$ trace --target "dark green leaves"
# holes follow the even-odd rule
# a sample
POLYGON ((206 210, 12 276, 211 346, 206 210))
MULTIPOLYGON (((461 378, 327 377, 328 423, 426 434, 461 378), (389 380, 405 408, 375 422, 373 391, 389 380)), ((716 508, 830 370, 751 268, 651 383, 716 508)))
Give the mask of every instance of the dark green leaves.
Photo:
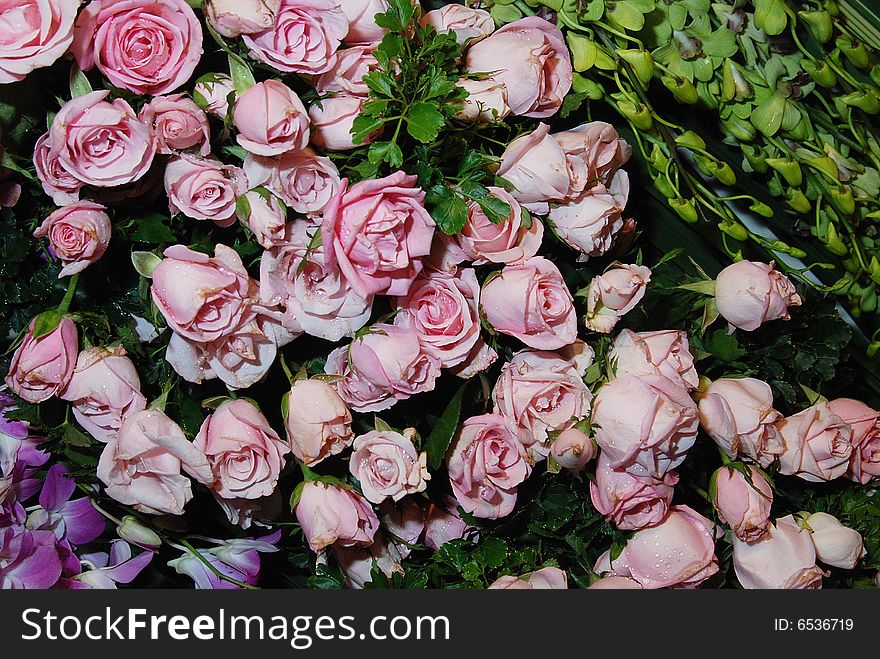
POLYGON ((153 244, 170 243, 175 242, 175 237, 173 233, 166 223, 167 217, 158 213, 151 213, 135 219, 133 223, 133 229, 130 234, 130 239, 134 241, 153 244))
POLYGON ((438 228, 445 233, 452 235, 458 233, 466 225, 468 211, 466 202, 450 188, 441 184, 437 184, 428 191, 425 201, 438 228))
POLYGON ((424 143, 430 142, 436 139, 440 130, 445 125, 445 118, 434 105, 426 102, 418 102, 410 108, 405 118, 409 134, 415 139, 424 143))
POLYGON ((415 11, 415 6, 408 0, 390 0, 388 12, 382 14, 378 14, 375 18, 376 24, 393 32, 400 32, 407 28, 410 24, 413 18, 415 11))
POLYGON ((372 144, 368 151, 368 158, 371 163, 376 164, 383 162, 387 162, 393 167, 401 167, 403 163, 403 154, 400 148, 395 142, 381 141, 372 144))
POLYGON ((424 445, 427 455, 429 468, 433 471, 440 467, 457 428, 461 411, 463 396, 468 383, 466 383, 457 390, 426 440, 424 445))

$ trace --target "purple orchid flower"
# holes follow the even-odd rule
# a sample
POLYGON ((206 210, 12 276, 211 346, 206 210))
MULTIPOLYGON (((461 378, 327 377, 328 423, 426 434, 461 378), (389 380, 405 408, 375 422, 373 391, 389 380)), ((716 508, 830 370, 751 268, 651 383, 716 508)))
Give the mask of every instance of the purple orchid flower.
MULTIPOLYGON (((40 478, 35 477, 36 469, 47 462, 50 456, 37 448, 42 439, 29 437, 27 424, 20 422, 10 422, 0 413, 0 470, 0 528, 23 523, 26 517, 26 513, 21 503, 31 497, 40 489, 42 482, 40 478)), ((0 395, 0 410, 3 409, 2 395, 0 395)))
POLYGON ((94 507, 87 496, 71 501, 70 498, 76 488, 76 482, 67 476, 68 470, 63 465, 55 464, 47 473, 39 498, 40 507, 28 516, 27 527, 34 529, 51 529, 60 541, 64 539, 77 546, 93 541, 104 531, 105 521, 103 517, 94 507))
POLYGON ((71 589, 115 589, 118 583, 127 584, 132 582, 147 566, 151 561, 154 555, 154 551, 145 551, 133 557, 131 545, 123 540, 116 540, 112 543, 110 553, 100 552, 82 555, 81 561, 88 569, 75 576, 64 584, 71 589))
POLYGON ((44 530, 31 530, 21 526, 11 526, 0 531, 0 589, 45 589, 53 587, 61 576, 67 561, 60 554, 57 540, 53 532, 44 530))
MULTIPOLYGON (((279 551, 274 545, 280 540, 282 532, 278 531, 270 535, 257 539, 233 539, 224 541, 216 540, 217 546, 200 552, 217 570, 228 577, 250 585, 255 585, 259 582, 261 567, 259 554, 279 551)), ((186 552, 179 558, 169 561, 168 565, 176 570, 180 574, 185 574, 193 579, 196 589, 238 589, 237 585, 221 579, 200 560, 184 547, 178 547, 186 552)))

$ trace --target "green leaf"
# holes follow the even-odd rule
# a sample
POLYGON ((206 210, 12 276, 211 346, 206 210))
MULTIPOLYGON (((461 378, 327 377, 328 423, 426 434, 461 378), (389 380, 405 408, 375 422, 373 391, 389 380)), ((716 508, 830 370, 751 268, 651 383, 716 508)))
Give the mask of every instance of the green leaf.
POLYGON ((88 447, 92 445, 92 441, 90 437, 76 428, 73 424, 66 424, 62 436, 62 442, 68 446, 79 447, 88 447))
POLYGON ((71 97, 73 98, 85 95, 92 92, 93 90, 92 86, 85 74, 78 66, 74 65, 70 72, 70 87, 71 97))
POLYGON ((386 121, 385 118, 369 116, 363 113, 354 119, 351 131, 355 143, 362 143, 373 133, 382 128, 386 121))
POLYGON ((426 203, 436 224, 443 232, 451 235, 459 232, 466 225, 468 213, 467 204, 453 191, 444 185, 439 184, 430 188, 426 196, 426 203))
MULTIPOLYGON (((478 201, 479 206, 490 221, 491 222, 497 224, 502 222, 511 215, 512 211, 511 206, 506 202, 494 196, 491 195, 478 201)), ((523 220, 529 213, 523 208, 523 220)), ((528 221, 530 226, 531 219, 529 216, 528 221)))
POLYGON ((394 90, 395 84, 394 79, 386 73, 379 71, 373 71, 363 77, 363 82, 376 94, 389 98, 395 98, 394 90))
POLYGON ((427 454, 428 466, 433 471, 440 467, 458 426, 464 393, 467 386, 467 381, 455 393, 435 425, 425 442, 424 447, 427 454))
POLYGON ((228 55, 229 66, 234 88, 239 97, 256 84, 256 81, 249 65, 240 57, 230 52, 228 55))
POLYGON ((148 279, 152 277, 152 273, 161 262, 162 258, 152 252, 140 251, 134 251, 131 255, 131 261, 134 268, 140 275, 148 279))
POLYGON ((63 316, 56 310, 52 309, 44 312, 37 316, 34 321, 33 331, 33 335, 36 340, 49 334, 55 330, 61 321, 63 316))
POLYGON ((165 222, 167 217, 158 213, 151 213, 134 220, 135 224, 134 229, 130 235, 131 240, 141 242, 153 244, 170 243, 175 242, 175 236, 165 222))
POLYGON ((726 330, 719 329, 713 332, 706 342, 705 347, 708 352, 721 361, 729 363, 733 362, 747 354, 746 350, 741 347, 735 335, 729 335, 726 330))
POLYGON ((441 112, 434 105, 424 102, 418 102, 411 107, 405 118, 407 123, 407 130, 412 137, 420 142, 427 143, 436 139, 440 130, 445 124, 445 119, 441 112))
POLYGON ((370 147, 368 153, 368 158, 371 163, 378 164, 382 162, 387 162, 393 167, 398 168, 402 166, 403 162, 403 155, 399 146, 394 142, 389 142, 386 141, 373 143, 370 147))

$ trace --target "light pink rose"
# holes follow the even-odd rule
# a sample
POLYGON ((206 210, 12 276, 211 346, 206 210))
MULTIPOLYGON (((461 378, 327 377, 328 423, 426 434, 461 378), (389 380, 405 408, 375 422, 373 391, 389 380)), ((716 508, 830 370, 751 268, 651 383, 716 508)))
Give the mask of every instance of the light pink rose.
POLYGON ((317 553, 326 547, 333 545, 344 547, 371 545, 380 523, 368 501, 356 492, 318 481, 306 481, 294 510, 307 542, 313 551, 317 553))
POLYGON ((662 479, 638 478, 624 470, 613 468, 604 451, 597 461, 595 480, 590 482, 590 495, 593 506, 619 529, 628 531, 637 530, 658 524, 666 517, 673 498, 674 486, 679 480, 677 473, 673 471, 667 472, 662 479))
POLYGON ((235 92, 232 80, 228 74, 216 73, 210 73, 200 77, 194 88, 193 97, 196 103, 207 113, 225 120, 230 107, 234 104, 235 92), (232 94, 232 102, 229 101, 232 94))
POLYGON ((275 195, 267 190, 250 190, 243 196, 239 198, 236 205, 238 218, 254 235, 255 240, 265 249, 270 249, 274 246, 283 243, 287 221, 286 209, 275 195))
POLYGON ((340 4, 350 24, 348 34, 344 37, 345 44, 370 44, 379 42, 388 31, 384 28, 379 27, 376 23, 375 16, 388 11, 389 5, 387 0, 346 0, 340 4))
POLYGON ((309 120, 305 107, 295 92, 278 80, 271 79, 256 84, 238 97, 235 105, 233 119, 235 127, 238 132, 237 142, 248 151, 256 155, 265 156, 274 156, 290 151, 303 149, 309 142, 309 120))
POLYGON ((125 418, 146 408, 146 400, 140 390, 140 381, 135 367, 122 347, 96 347, 84 350, 79 354, 73 374, 61 398, 72 403, 73 414, 78 423, 98 441, 106 443, 115 437, 125 418))
POLYGON ((426 13, 418 20, 421 25, 430 25, 439 33, 453 32, 458 43, 463 45, 468 42, 472 44, 495 31, 495 23, 489 12, 482 9, 476 9, 457 4, 448 4, 439 9, 433 10, 426 13))
POLYGON ((479 518, 496 519, 508 515, 514 508, 517 496, 517 488, 530 474, 531 466, 526 456, 524 448, 503 417, 494 413, 465 419, 446 454, 447 466, 453 493, 461 507, 467 512, 479 518))
POLYGON ((474 73, 491 73, 492 78, 505 84, 508 90, 508 102, 513 114, 530 117, 547 117, 556 113, 571 88, 573 74, 569 51, 561 31, 548 21, 536 16, 530 16, 505 25, 483 40, 469 47, 465 54, 467 71, 474 73))
POLYGON ((111 222, 104 206, 88 201, 80 201, 71 205, 62 207, 50 214, 34 232, 34 236, 38 238, 47 237, 53 252, 62 262, 64 266, 59 273, 59 278, 79 273, 102 257, 111 239, 111 222))
POLYGON ((73 28, 79 7, 79 0, 7 0, 0 11, 0 84, 20 81, 33 70, 50 66, 65 53, 73 40, 73 28))
POLYGON ((595 121, 583 124, 575 128, 554 134, 553 137, 562 149, 566 156, 571 184, 568 196, 575 196, 590 189, 598 182, 608 189, 613 189, 612 183, 618 170, 631 158, 632 148, 625 140, 621 139, 612 125, 601 121, 595 121))
POLYGON ((732 459, 742 454, 764 467, 769 466, 785 449, 785 444, 775 424, 783 417, 773 407, 773 394, 769 385, 761 380, 750 378, 722 378, 710 384, 701 394, 699 402, 700 421, 703 428, 722 450, 732 459))
POLYGON ((853 435, 852 426, 834 413, 827 403, 819 403, 777 422, 777 427, 785 444, 785 450, 779 457, 779 473, 786 475, 795 475, 812 482, 818 482, 832 480, 846 474, 853 449, 852 439, 853 435))
POLYGON ((852 428, 852 442, 853 449, 850 459, 849 467, 846 474, 847 478, 862 484, 868 484, 874 478, 880 476, 880 413, 861 402, 851 399, 842 398, 829 401, 828 407, 831 412, 839 417, 852 428))
POLYGON ((105 445, 97 467, 97 476, 105 484, 106 495, 145 514, 182 514, 186 503, 193 497, 191 482, 181 472, 182 468, 203 484, 210 485, 214 479, 207 457, 187 439, 178 425, 159 410, 143 410, 124 419, 117 435, 105 445))
POLYGON ((855 568, 859 562, 866 554, 861 534, 852 528, 846 527, 835 517, 823 512, 817 512, 810 515, 804 520, 811 534, 811 538, 819 561, 830 566, 850 570, 855 568))
POLYGON ((308 112, 311 123, 311 143, 315 146, 326 151, 346 151, 372 142, 381 133, 381 129, 369 135, 361 142, 355 143, 351 130, 355 120, 361 113, 364 105, 367 101, 367 97, 343 94, 337 94, 323 99, 309 108, 308 112))
POLYGON ((282 0, 206 0, 203 9, 207 20, 218 33, 227 38, 235 38, 244 34, 251 34, 265 31, 274 27, 282 0))
POLYGON ((567 156, 560 145, 549 132, 550 126, 541 122, 534 131, 516 138, 506 148, 502 155, 500 167, 497 174, 513 186, 512 196, 531 211, 542 215, 549 213, 549 201, 562 201, 568 197, 571 185, 567 156))
POLYGON ((412 283, 423 267, 422 258, 430 253, 435 229, 434 221, 423 205, 425 192, 416 185, 416 178, 399 171, 382 179, 366 180, 349 187, 345 180, 324 211, 322 235, 328 267, 339 267, 355 291, 365 297, 371 294, 398 296, 406 295, 412 283))
POLYGON ((244 42, 249 48, 252 57, 284 73, 317 74, 327 71, 333 64, 336 52, 349 30, 349 21, 341 6, 333 0, 281 0, 274 27, 260 33, 243 35, 244 42))
POLYGON ((157 149, 156 138, 148 126, 138 120, 130 105, 122 99, 106 102, 109 91, 96 91, 74 98, 63 106, 54 119, 49 132, 50 150, 46 157, 50 160, 57 159, 61 167, 82 182, 97 187, 111 187, 124 185, 142 178, 150 168, 157 149))
POLYGON ((823 572, 816 565, 816 555, 809 531, 801 528, 792 516, 788 515, 777 520, 768 526, 767 532, 760 540, 749 543, 737 538, 733 540, 733 564, 737 578, 741 586, 746 589, 817 589, 822 587, 823 572))
POLYGON ((590 584, 589 589, 611 589, 615 590, 634 589, 642 589, 642 586, 636 581, 628 577, 612 576, 608 576, 595 581, 591 586, 590 584))
POLYGON ((56 205, 61 206, 72 204, 79 199, 79 192, 84 184, 66 169, 61 163, 57 155, 51 155, 52 149, 49 131, 37 140, 34 150, 34 163, 37 176, 45 193, 50 196, 56 205))
MULTIPOLYGON (((510 113, 510 108, 507 103, 507 89, 505 85, 491 79, 479 80, 464 79, 457 82, 457 86, 464 88, 469 94, 463 101, 463 107, 455 115, 456 119, 465 123, 491 123, 503 121, 510 113)), ((461 5, 447 5, 447 7, 459 6, 461 5)))
POLYGON ((490 221, 477 203, 471 201, 468 206, 468 219, 462 230, 456 237, 465 258, 477 265, 492 263, 517 264, 536 255, 541 245, 544 228, 542 223, 536 218, 531 218, 531 224, 527 227, 523 222, 523 212, 518 202, 502 188, 490 187, 489 191, 495 197, 509 204, 512 213, 497 224, 490 221))
POLYGON ((768 528, 773 495, 772 489, 762 474, 752 467, 747 467, 748 477, 737 469, 724 466, 716 471, 714 476, 715 492, 714 506, 720 521, 728 525, 739 539, 748 542, 753 542, 761 538, 768 528))
POLYGON ((268 420, 254 404, 244 399, 225 401, 206 418, 194 440, 194 446, 205 454, 214 474, 214 481, 211 489, 216 495, 225 499, 256 499, 269 495, 275 490, 280 473, 284 466, 284 457, 290 450, 288 446, 270 426, 268 420))
POLYGON ((309 148, 296 152, 288 152, 276 158, 267 158, 250 155, 244 160, 244 169, 251 187, 264 186, 279 196, 288 207, 299 213, 313 215, 321 213, 331 198, 339 188, 340 180, 337 168, 329 158, 317 155, 309 148))
POLYGON ((646 286, 650 282, 652 273, 647 267, 636 265, 625 265, 617 264, 601 275, 594 277, 588 288, 588 306, 586 323, 589 328, 600 333, 610 333, 621 317, 631 311, 644 297, 646 286))
POLYGON ((569 247, 579 252, 578 261, 585 262, 591 257, 601 256, 610 251, 626 223, 622 215, 629 195, 629 180, 626 171, 619 171, 612 180, 610 189, 598 183, 575 201, 552 207, 549 213, 549 218, 556 232, 569 247))
POLYGON ((662 376, 625 376, 613 380, 600 388, 593 402, 592 422, 595 427, 595 438, 612 468, 625 470, 636 477, 662 479, 668 471, 680 465, 695 442, 698 429, 698 408, 685 389, 662 376))
POLYGON ((482 306, 487 320, 496 331, 516 337, 530 347, 540 349, 557 349, 572 344, 577 338, 577 319, 572 297, 556 265, 543 257, 533 257, 519 264, 505 266, 500 275, 490 279, 484 285, 482 291, 482 306))
POLYGON ((567 574, 557 567, 549 566, 518 577, 510 576, 502 576, 488 586, 488 589, 525 589, 529 590, 550 589, 568 589, 567 574))
POLYGON ((461 379, 469 379, 487 370, 497 361, 498 355, 495 350, 481 339, 475 345, 468 357, 459 365, 451 369, 451 372, 461 379))
POLYGON ((699 377, 694 366, 694 357, 690 351, 687 332, 678 330, 669 330, 638 333, 625 329, 616 337, 607 358, 614 361, 616 376, 633 375, 662 375, 690 391, 699 387, 699 377))
POLYGON ((587 463, 595 457, 597 452, 595 444, 587 434, 577 428, 569 428, 559 433, 552 443, 549 451, 557 464, 573 473, 579 473, 587 463))
POLYGON ((387 579, 392 580, 395 574, 402 575, 406 572, 401 564, 402 559, 397 546, 379 530, 374 537, 374 541, 367 547, 332 547, 332 554, 344 576, 348 587, 359 590, 365 588, 365 584, 372 583, 373 569, 378 568, 387 579))
POLYGON ((428 505, 425 515, 425 529, 424 542, 427 547, 436 550, 448 542, 463 538, 472 528, 457 513, 457 502, 452 497, 447 497, 442 505, 433 503, 428 505))
POLYGON ((720 315, 734 327, 747 331, 757 330, 764 322, 779 319, 787 320, 791 317, 788 312, 788 306, 799 306, 802 301, 790 280, 784 275, 776 271, 773 263, 767 264, 749 261, 740 261, 727 267, 719 273, 715 281, 715 301, 720 315))
POLYGON ((176 94, 168 96, 157 96, 144 106, 139 114, 139 119, 152 128, 157 137, 158 153, 169 154, 179 151, 198 148, 200 154, 205 157, 211 153, 210 130, 206 113, 191 98, 183 94, 176 94))
POLYGON ((353 439, 351 413, 332 385, 319 379, 295 380, 285 402, 285 425, 288 439, 294 455, 308 466, 313 466, 327 457, 338 454, 352 444, 353 439))
POLYGON ((59 393, 68 383, 73 373, 78 353, 78 333, 75 325, 69 317, 65 316, 60 321, 56 328, 38 339, 34 338, 34 328, 35 320, 32 320, 20 346, 14 353, 5 382, 11 391, 23 399, 31 403, 40 403, 59 393))
POLYGON ((201 26, 193 10, 185 0, 92 0, 83 10, 76 23, 72 50, 81 69, 87 71, 95 67, 114 85, 142 95, 156 95, 174 91, 188 80, 201 59, 203 42, 201 26))
POLYGON ((170 161, 166 167, 164 181, 172 213, 181 213, 194 219, 214 221, 218 226, 225 227, 235 223, 236 199, 247 191, 247 178, 239 167, 224 164, 218 160, 197 158, 187 154, 182 154, 170 161))
POLYGON ((369 501, 378 504, 389 498, 398 501, 407 495, 424 491, 430 478, 426 464, 427 456, 425 452, 418 453, 412 441, 415 435, 415 429, 407 428, 403 434, 393 431, 371 431, 354 439, 352 456, 349 462, 349 470, 359 482, 364 495, 369 501))
POLYGON ((382 526, 386 531, 393 545, 402 559, 408 558, 425 529, 425 518, 423 509, 414 498, 406 498, 397 505, 388 499, 378 507, 379 518, 382 526))
POLYGON ((364 76, 378 68, 378 62, 373 54, 376 45, 368 45, 364 46, 356 46, 339 50, 333 66, 315 80, 315 89, 322 94, 336 93, 353 96, 368 96, 370 92, 369 88, 364 81, 364 76))

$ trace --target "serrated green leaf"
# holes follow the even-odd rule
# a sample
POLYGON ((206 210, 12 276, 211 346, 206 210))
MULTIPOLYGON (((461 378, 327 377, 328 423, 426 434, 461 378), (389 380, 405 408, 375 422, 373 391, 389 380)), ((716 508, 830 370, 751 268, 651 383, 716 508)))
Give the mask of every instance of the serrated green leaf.
POLYGON ((466 202, 445 185, 437 185, 428 190, 426 197, 426 203, 438 228, 445 233, 452 235, 458 233, 463 228, 467 221, 468 210, 466 202))
POLYGON ((399 146, 394 142, 388 142, 386 141, 373 143, 368 150, 368 158, 371 163, 376 164, 383 162, 387 162, 393 167, 398 168, 402 166, 403 162, 403 155, 399 146))
POLYGON ((354 119, 351 131, 355 143, 362 143, 372 134, 381 129, 385 122, 384 118, 370 116, 362 114, 354 119))
POLYGON ((134 220, 134 228, 129 237, 134 241, 153 244, 170 243, 175 242, 175 237, 172 231, 166 224, 167 217, 157 213, 151 213, 134 220))
POLYGON ((409 110, 405 118, 408 132, 413 138, 421 142, 426 143, 430 142, 436 139, 440 130, 445 124, 445 119, 441 112, 434 105, 424 102, 417 102, 409 110))

